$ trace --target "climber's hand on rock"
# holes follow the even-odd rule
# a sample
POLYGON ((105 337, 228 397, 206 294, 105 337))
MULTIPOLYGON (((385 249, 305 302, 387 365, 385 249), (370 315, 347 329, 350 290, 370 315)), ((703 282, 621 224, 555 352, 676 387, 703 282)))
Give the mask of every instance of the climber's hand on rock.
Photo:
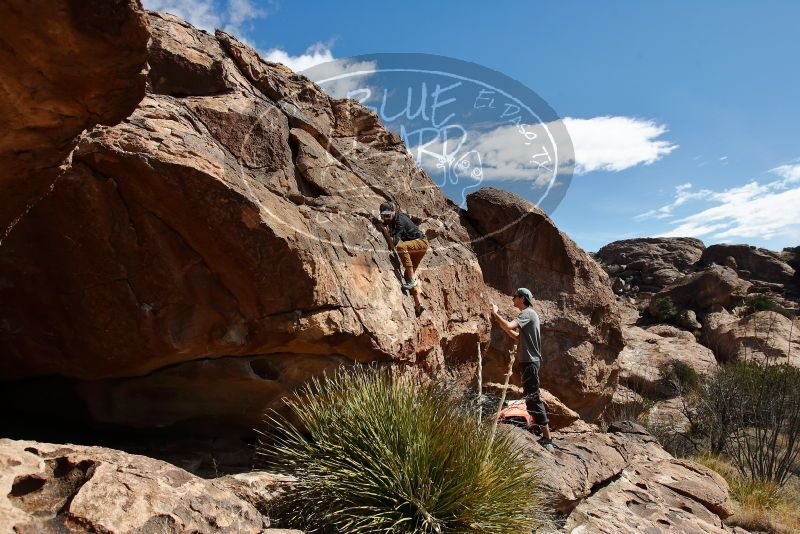
POLYGON ((497 314, 499 310, 498 306, 494 303, 492 303, 491 306, 492 306, 492 310, 493 314, 497 314))

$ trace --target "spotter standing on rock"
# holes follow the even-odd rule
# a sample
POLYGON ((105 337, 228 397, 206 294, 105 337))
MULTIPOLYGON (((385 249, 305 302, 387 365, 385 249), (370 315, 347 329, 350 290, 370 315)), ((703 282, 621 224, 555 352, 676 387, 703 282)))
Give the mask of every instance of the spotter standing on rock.
POLYGON ((539 372, 542 360, 540 345, 540 319, 532 307, 533 299, 532 293, 526 288, 519 288, 512 298, 513 305, 520 311, 515 320, 508 322, 499 315, 497 305, 492 303, 492 317, 506 333, 510 337, 518 343, 518 360, 521 366, 522 383, 526 401, 526 408, 529 414, 534 418, 542 433, 539 443, 551 453, 555 450, 551 439, 546 408, 540 396, 540 387, 539 372))
POLYGON ((423 233, 413 222, 407 214, 397 210, 394 202, 388 201, 381 204, 380 211, 382 222, 381 229, 391 251, 395 251, 405 269, 405 281, 401 286, 410 292, 415 302, 415 313, 418 318, 425 309, 420 301, 419 292, 419 283, 415 277, 415 271, 428 249, 428 241, 423 233))

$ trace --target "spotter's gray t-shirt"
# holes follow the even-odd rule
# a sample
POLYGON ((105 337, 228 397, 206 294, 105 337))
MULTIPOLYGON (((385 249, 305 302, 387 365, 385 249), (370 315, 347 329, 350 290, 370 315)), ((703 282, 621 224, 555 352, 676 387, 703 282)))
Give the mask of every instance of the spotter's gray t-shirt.
POLYGON ((542 359, 540 345, 540 321, 538 316, 531 306, 520 311, 516 319, 519 329, 518 352, 518 360, 523 363, 537 363, 541 364, 542 359))

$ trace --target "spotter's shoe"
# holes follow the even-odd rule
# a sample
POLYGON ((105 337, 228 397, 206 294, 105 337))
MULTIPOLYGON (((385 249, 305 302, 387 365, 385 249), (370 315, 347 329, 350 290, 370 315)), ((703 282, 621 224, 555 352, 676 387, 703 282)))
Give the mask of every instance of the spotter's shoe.
POLYGON ((549 452, 553 454, 555 449, 553 444, 552 439, 545 438, 541 438, 538 442, 541 446, 547 450, 549 452))

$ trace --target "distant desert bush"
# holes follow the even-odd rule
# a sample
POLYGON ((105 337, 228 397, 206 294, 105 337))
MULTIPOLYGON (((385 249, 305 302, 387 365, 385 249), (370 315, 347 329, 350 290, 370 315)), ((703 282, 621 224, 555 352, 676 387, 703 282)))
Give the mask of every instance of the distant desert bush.
POLYGON ((748 296, 745 301, 745 305, 742 311, 741 315, 744 316, 750 315, 760 311, 771 311, 779 313, 790 319, 794 319, 793 313, 778 305, 770 295, 760 294, 748 296))
POLYGON ((678 318, 679 312, 675 305, 670 297, 661 297, 656 300, 656 319, 662 323, 674 323, 678 318))
POLYGON ((787 364, 767 364, 757 361, 739 361, 721 367, 704 380, 688 397, 687 414, 692 424, 693 436, 705 438, 699 449, 715 454, 725 454, 742 475, 763 483, 782 485, 787 481, 800 456, 800 369, 787 364))

